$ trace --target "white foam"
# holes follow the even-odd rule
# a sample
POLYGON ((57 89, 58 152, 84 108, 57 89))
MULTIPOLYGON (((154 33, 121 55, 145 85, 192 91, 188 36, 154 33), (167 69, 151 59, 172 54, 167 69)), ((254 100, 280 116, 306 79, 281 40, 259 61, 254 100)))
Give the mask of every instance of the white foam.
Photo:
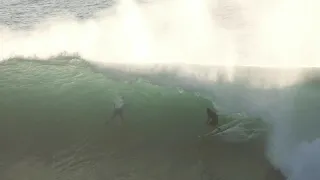
MULTIPOLYGON (((271 128, 268 132, 268 140, 266 152, 266 156, 274 167, 279 170, 290 180, 320 179, 320 161, 319 157, 320 149, 320 135, 319 131, 320 123, 318 119, 319 115, 319 106, 320 98, 318 89, 306 86, 293 87, 289 88, 268 90, 264 89, 253 89, 234 84, 229 86, 221 86, 217 85, 213 86, 213 91, 215 99, 215 104, 219 104, 219 110, 224 114, 243 111, 247 112, 249 117, 256 116, 261 117, 264 122, 271 128)), ((226 131, 217 135, 228 141, 237 142, 250 140, 258 135, 266 129, 256 129, 257 133, 250 131, 246 127, 246 122, 250 123, 246 117, 235 116, 233 118, 241 120, 226 131)))
POLYGON ((318 139, 311 142, 304 142, 297 146, 294 152, 293 151, 291 162, 290 161, 292 171, 291 172, 288 177, 288 180, 300 180, 304 179, 311 180, 318 180, 320 176, 320 139, 318 139))
MULTIPOLYGON (((239 65, 265 67, 280 67, 285 68, 319 66, 319 39, 318 33, 320 29, 319 21, 314 17, 319 17, 319 2, 315 0, 300 1, 296 0, 283 0, 279 1, 261 0, 257 1, 221 0, 187 0, 155 1, 151 3, 139 4, 132 0, 122 0, 118 5, 98 14, 96 19, 92 19, 81 22, 77 22, 73 17, 52 18, 41 24, 37 25, 30 32, 18 31, 12 31, 6 28, 1 28, 1 49, 0 59, 6 59, 14 55, 29 56, 35 56, 44 59, 64 51, 71 53, 77 52, 84 58, 93 62, 106 63, 131 63, 135 64, 162 63, 183 63, 209 65, 220 65, 225 66, 228 74, 233 75, 233 67, 239 65)), ((278 79, 297 79, 296 75, 283 77, 278 79)), ((190 68, 182 73, 188 73, 196 71, 190 68)))

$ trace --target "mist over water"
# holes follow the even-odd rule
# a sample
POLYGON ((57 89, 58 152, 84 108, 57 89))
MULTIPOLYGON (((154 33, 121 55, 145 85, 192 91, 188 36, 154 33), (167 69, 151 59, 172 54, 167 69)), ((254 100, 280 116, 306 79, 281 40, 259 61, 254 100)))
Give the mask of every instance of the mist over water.
POLYGON ((237 65, 246 65, 284 67, 318 66, 317 62, 319 45, 317 33, 320 27, 317 21, 319 2, 310 0, 302 2, 297 0, 293 1, 284 0, 280 1, 249 1, 243 2, 234 0, 220 1, 203 1, 187 0, 157 1, 146 3, 140 3, 130 0, 116 2, 114 6, 103 11, 96 13, 95 18, 77 21, 72 17, 60 14, 60 18, 54 17, 33 26, 32 30, 25 32, 20 30, 14 31, 2 28, 2 60, 14 55, 32 56, 36 54, 39 58, 45 58, 63 51, 76 52, 86 59, 101 62, 131 62, 135 63, 158 62, 177 62, 203 64, 214 64, 230 66, 237 65))
MULTIPOLYGON (((62 15, 44 20, 40 24, 36 24, 28 31, 11 29, 3 25, 0 30, 1 36, 0 57, 3 61, 14 56, 32 57, 36 56, 40 60, 44 60, 62 52, 77 53, 84 59, 92 63, 107 66, 111 63, 124 64, 134 64, 139 66, 129 66, 137 71, 152 73, 153 63, 161 64, 162 68, 156 72, 168 69, 174 64, 179 70, 177 74, 187 76, 192 75, 197 76, 201 80, 215 81, 218 71, 209 69, 205 70, 181 65, 181 64, 212 65, 221 65, 232 81, 237 73, 236 66, 255 66, 263 68, 271 67, 283 69, 296 68, 294 71, 280 70, 272 72, 268 71, 245 76, 262 89, 266 84, 273 83, 279 85, 282 89, 275 93, 271 92, 267 98, 262 98, 266 95, 263 90, 253 96, 246 88, 233 90, 234 94, 241 92, 239 96, 249 103, 241 106, 243 110, 262 116, 264 120, 271 123, 273 128, 270 134, 267 149, 267 155, 274 166, 279 169, 287 176, 289 180, 320 179, 318 172, 320 166, 316 157, 320 157, 319 145, 318 118, 319 100, 318 87, 295 89, 295 83, 299 80, 303 80, 302 67, 319 67, 320 39, 319 40, 320 25, 319 17, 320 2, 313 0, 287 0, 273 1, 261 0, 257 1, 223 0, 204 1, 200 0, 178 0, 154 1, 145 3, 129 0, 116 2, 112 7, 97 13, 93 18, 77 21, 74 17, 62 15)), ((231 106, 233 99, 227 96, 225 89, 215 89, 218 103, 231 106)), ((237 107, 228 107, 232 109, 237 107)))

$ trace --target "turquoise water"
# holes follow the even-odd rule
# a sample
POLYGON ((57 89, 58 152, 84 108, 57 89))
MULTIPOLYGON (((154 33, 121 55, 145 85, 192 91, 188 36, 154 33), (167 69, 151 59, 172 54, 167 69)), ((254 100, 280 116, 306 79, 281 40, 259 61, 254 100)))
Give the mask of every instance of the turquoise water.
MULTIPOLYGON (((178 77, 174 69, 164 71, 160 73, 144 74, 125 71, 131 65, 117 66, 96 66, 76 57, 68 56, 59 56, 50 60, 43 61, 17 58, 2 62, 0 68, 1 99, 0 126, 1 159, 1 174, 3 179, 20 179, 24 177, 35 179, 71 179, 149 179, 153 177, 160 179, 199 179, 204 178, 263 179, 269 176, 270 166, 266 158, 276 167, 286 168, 285 159, 290 150, 306 140, 312 141, 317 137, 319 97, 317 93, 318 85, 315 78, 311 78, 307 81, 291 86, 279 88, 262 88, 251 86, 241 78, 230 82, 223 78, 214 82, 198 81, 191 77, 178 77), (205 111, 206 107, 215 107, 220 115, 219 125, 226 125, 237 120, 237 124, 228 126, 228 130, 220 135, 203 138, 197 137, 213 130, 205 125, 206 117, 205 111), (118 119, 110 121, 114 99, 120 95, 126 97, 125 120, 122 125, 118 119), (287 139, 285 144, 282 138, 287 139), (242 167, 244 163, 249 166, 242 167)), ((259 72, 259 69, 241 68, 234 74, 240 78, 246 72, 259 72)), ((208 68, 212 72, 220 67, 208 68)), ((275 178, 275 173, 271 171, 271 177, 275 178)), ((314 71, 312 77, 317 77, 314 71)))
MULTIPOLYGON (((1 135, 0 141, 4 148, 1 149, 2 174, 4 179, 19 179, 24 176, 39 180, 43 176, 47 179, 60 177, 65 178, 73 178, 80 173, 82 178, 99 179, 97 176, 102 173, 101 178, 148 178, 152 176, 165 177, 169 179, 190 176, 189 178, 228 176, 224 173, 216 174, 212 168, 217 165, 206 164, 205 161, 217 157, 209 152, 212 147, 214 151, 224 151, 226 157, 234 153, 227 140, 222 137, 209 137, 203 140, 197 137, 212 130, 205 125, 206 118, 205 109, 213 106, 213 99, 205 98, 200 94, 208 94, 207 90, 203 89, 199 86, 197 91, 191 85, 189 91, 185 83, 180 82, 181 86, 172 86, 175 82, 179 85, 178 77, 174 79, 172 73, 156 75, 149 79, 145 76, 125 72, 108 68, 96 68, 82 60, 70 60, 66 57, 49 61, 40 61, 12 59, 1 64, 0 81, 2 85, 0 89, 1 97, 1 135), (125 121, 120 125, 117 119, 106 124, 111 115, 115 96, 123 95, 127 104, 125 111, 125 121), (170 78, 172 83, 164 85, 170 78), (164 81, 158 85, 159 79, 164 81), (216 149, 217 143, 221 147, 216 149), (152 165, 153 160, 158 163, 152 165), (143 168, 134 170, 129 168, 143 168)), ((255 116, 241 116, 233 113, 221 112, 219 124, 224 124, 241 117, 248 121, 255 121, 245 126, 250 131, 257 127, 265 127, 261 121, 255 116)), ((228 157, 224 165, 231 169, 237 164, 231 164, 234 160, 228 157)), ((246 177, 256 178, 264 175, 260 173, 246 177)), ((238 144, 239 154, 243 153, 242 146, 238 144)), ((243 161, 243 155, 238 156, 239 162, 243 161)), ((222 108, 216 103, 217 108, 222 108)), ((261 133, 258 137, 263 137, 261 133)))

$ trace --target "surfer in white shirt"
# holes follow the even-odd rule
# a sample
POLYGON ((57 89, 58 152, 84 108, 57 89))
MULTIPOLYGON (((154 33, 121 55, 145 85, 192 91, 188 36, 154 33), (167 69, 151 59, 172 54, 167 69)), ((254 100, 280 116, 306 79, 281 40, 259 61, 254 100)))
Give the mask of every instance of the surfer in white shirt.
POLYGON ((123 113, 123 109, 125 104, 124 101, 124 97, 122 96, 118 97, 117 97, 114 102, 114 108, 113 113, 111 117, 111 121, 112 120, 116 117, 119 116, 121 119, 122 122, 124 119, 123 113))

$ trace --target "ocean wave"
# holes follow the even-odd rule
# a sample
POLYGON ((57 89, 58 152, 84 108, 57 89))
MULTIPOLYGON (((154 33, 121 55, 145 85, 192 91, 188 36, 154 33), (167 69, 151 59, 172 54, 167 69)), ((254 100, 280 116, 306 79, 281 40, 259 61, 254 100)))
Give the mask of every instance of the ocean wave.
MULTIPOLYGON (((0 92, 2 96, 0 103, 2 122, 1 137, 10 137, 9 140, 0 139, 4 143, 11 144, 16 142, 23 141, 19 146, 20 151, 14 152, 17 156, 28 151, 30 156, 45 157, 44 153, 56 155, 64 151, 71 156, 63 160, 64 156, 56 159, 59 171, 64 171, 69 168, 82 168, 82 158, 71 155, 74 150, 83 147, 80 154, 85 155, 85 163, 89 161, 96 161, 93 152, 102 153, 99 144, 105 137, 102 129, 112 110, 112 102, 115 96, 123 95, 128 105, 125 115, 128 122, 128 127, 125 131, 114 128, 109 129, 108 136, 113 137, 130 132, 134 134, 131 140, 123 139, 130 148, 137 149, 154 146, 154 141, 163 143, 161 148, 184 144, 192 140, 199 141, 198 135, 204 134, 212 131, 204 125, 206 117, 204 108, 213 106, 219 111, 220 119, 220 125, 225 126, 227 130, 206 138, 232 143, 246 143, 267 135, 270 139, 268 156, 275 167, 279 168, 289 177, 300 177, 290 171, 294 171, 295 167, 287 165, 292 163, 290 153, 283 154, 290 147, 297 147, 299 142, 304 142, 307 136, 292 136, 293 132, 303 133, 294 119, 290 119, 293 114, 302 110, 306 102, 304 98, 309 97, 308 102, 316 101, 318 96, 313 92, 315 88, 314 84, 307 83, 283 88, 268 88, 252 86, 241 78, 230 81, 222 79, 213 81, 208 79, 204 81, 198 81, 196 74, 179 74, 176 68, 158 65, 157 72, 144 71, 128 64, 120 65, 101 66, 90 63, 78 56, 66 56, 62 54, 45 61, 29 58, 13 58, 1 63, 0 80, 1 85, 0 92), (285 135, 285 129, 290 129, 291 138, 285 135), (285 139, 293 139, 289 144, 285 147, 285 139), (296 97, 297 93, 302 91, 305 95, 296 97), (91 151, 89 147, 95 147, 100 150, 91 151), (294 99, 300 102, 298 106, 294 99), (286 173, 285 168, 290 168, 286 173)), ((309 132, 309 138, 316 138, 318 133, 308 126, 309 132)), ((118 144, 113 147, 115 151, 122 151, 120 143, 112 142, 118 144)), ((204 68, 192 67, 200 72, 208 70, 204 68)), ((305 124, 312 124, 309 117, 305 124)), ((310 113, 316 113, 310 108, 310 113)))

